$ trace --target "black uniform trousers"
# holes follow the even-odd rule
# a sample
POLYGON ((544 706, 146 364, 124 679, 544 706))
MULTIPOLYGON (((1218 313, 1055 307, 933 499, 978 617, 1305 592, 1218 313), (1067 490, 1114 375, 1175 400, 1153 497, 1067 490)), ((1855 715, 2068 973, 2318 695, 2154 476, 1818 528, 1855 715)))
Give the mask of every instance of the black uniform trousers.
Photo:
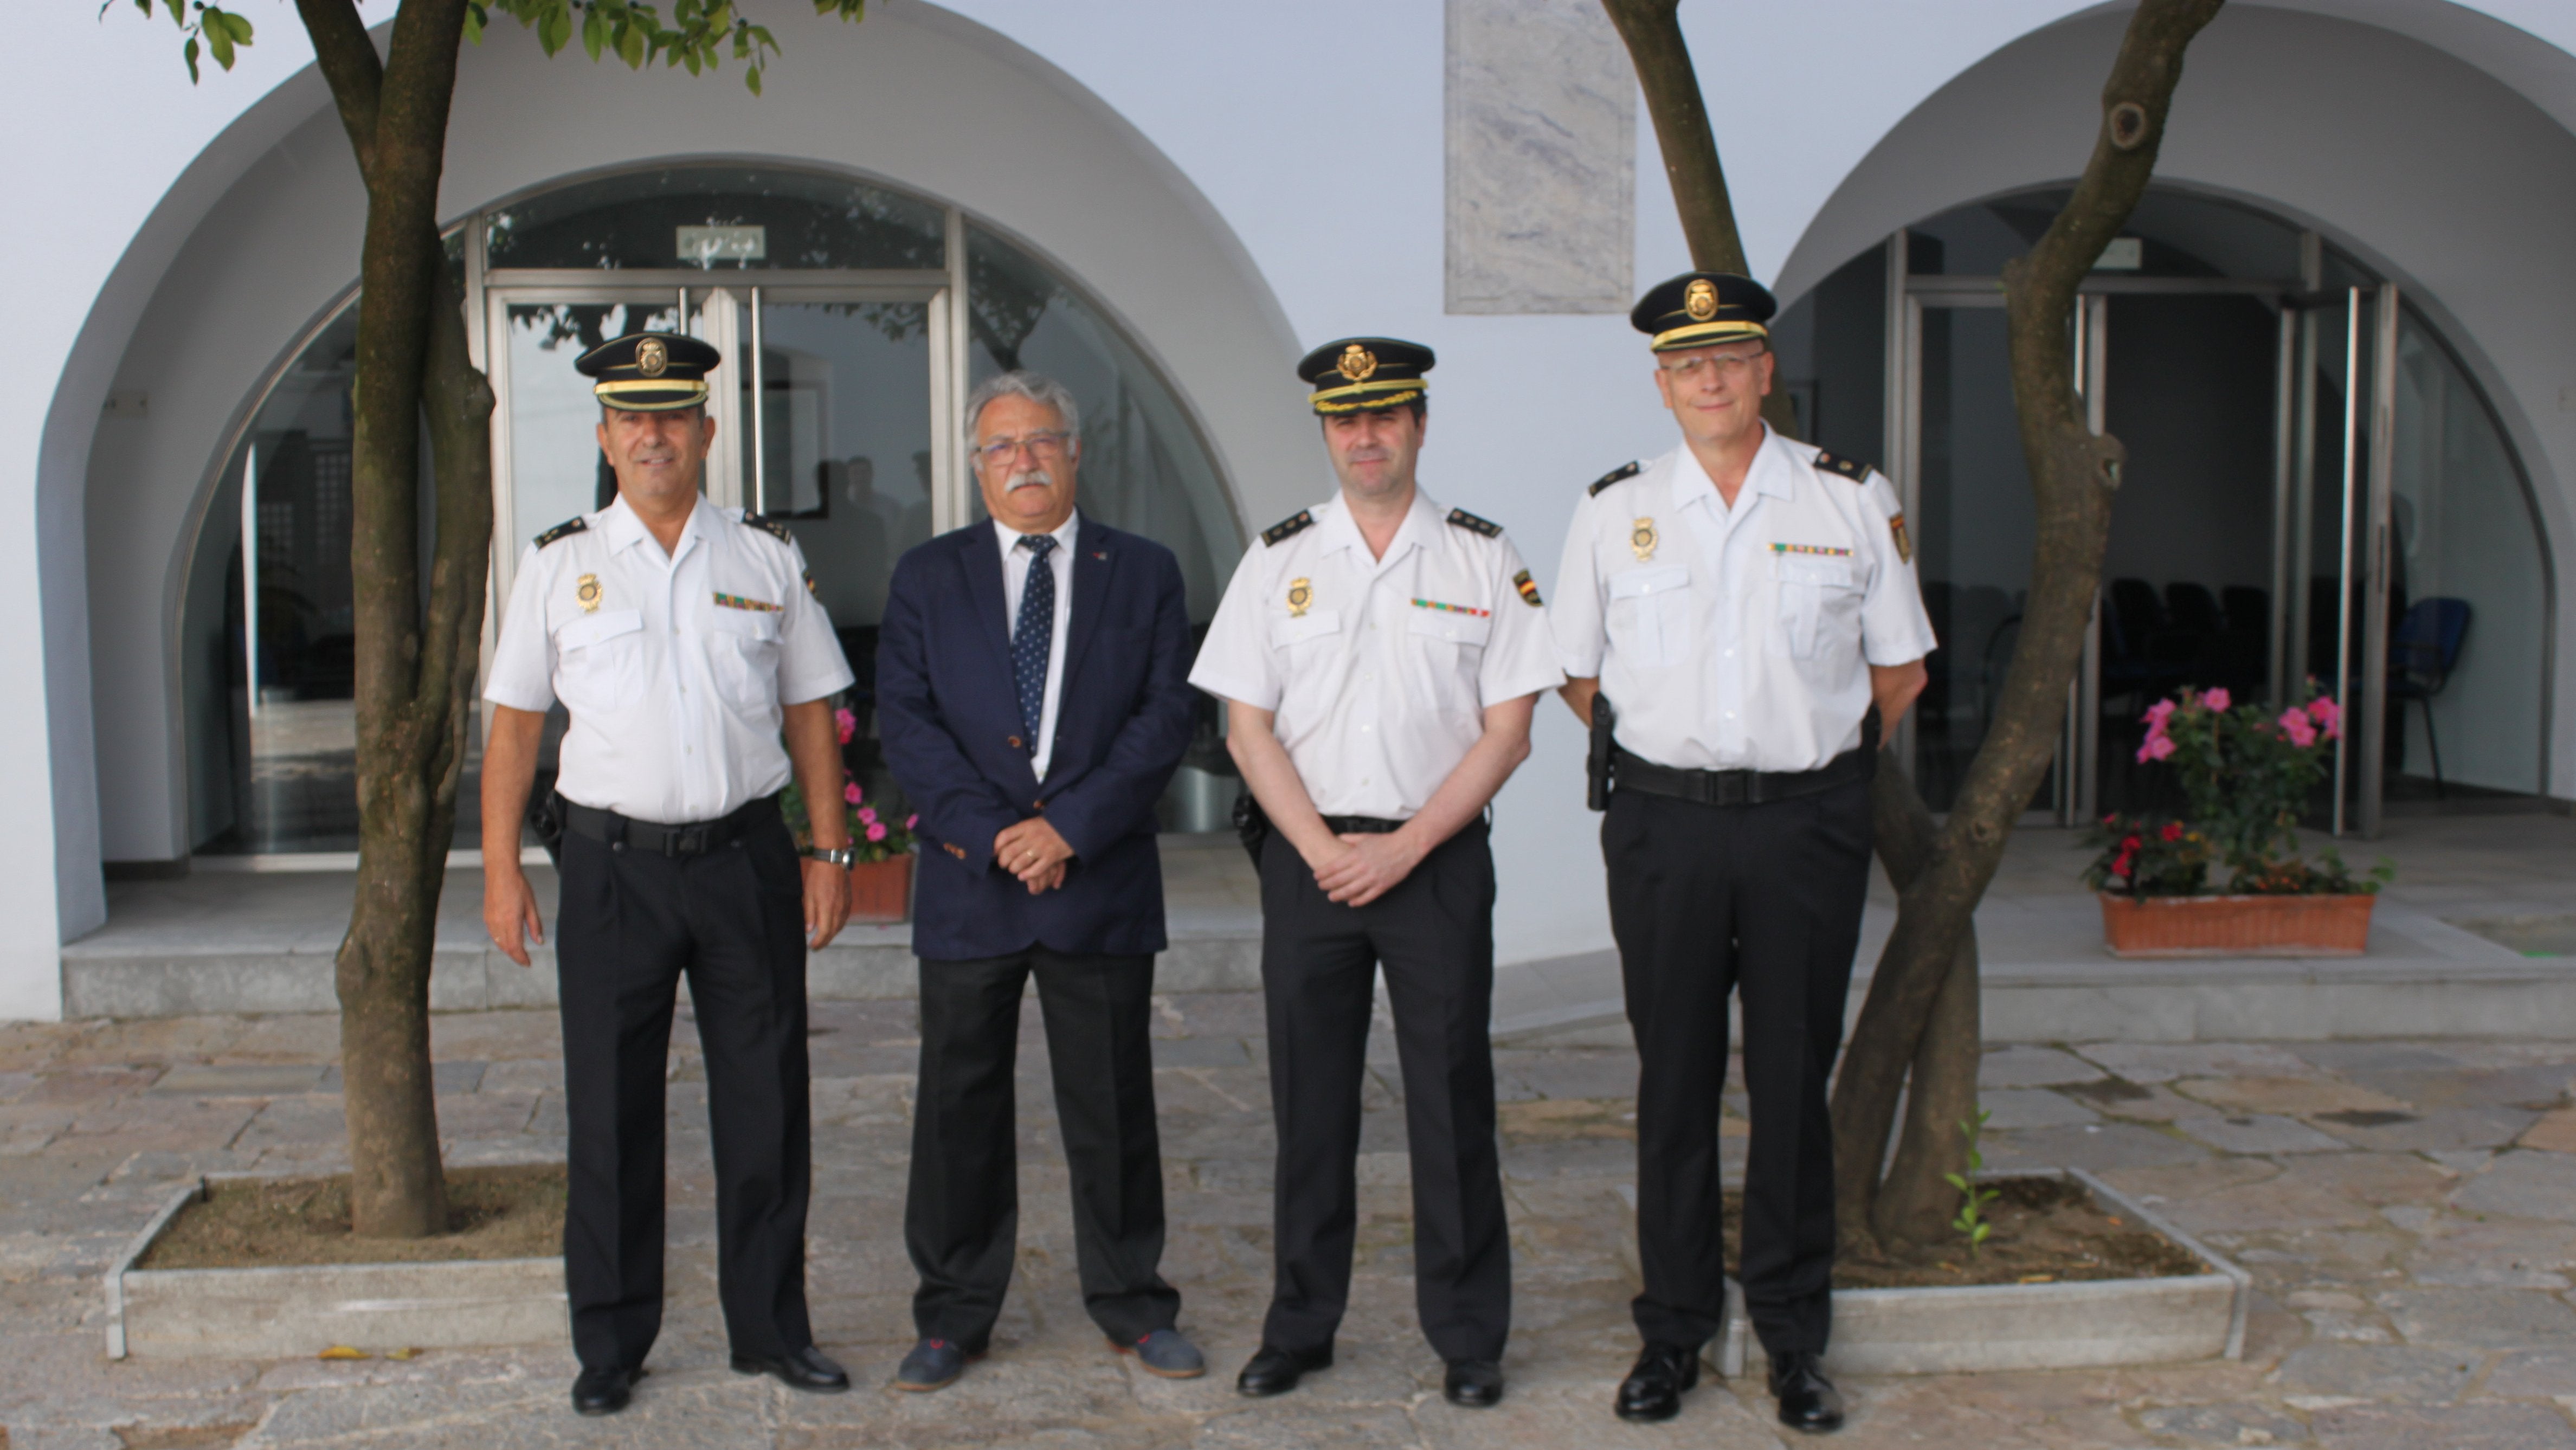
POLYGON ((1696 1348, 1721 1329, 1724 1285, 1718 1121, 1728 1061, 1728 993, 1739 992, 1750 1125, 1739 1270, 1749 1316, 1765 1349, 1775 1355, 1825 1349, 1831 1325, 1829 1285, 1834 1245, 1833 1170, 1827 1088, 1841 1036, 1872 851, 1869 785, 1863 778, 1811 795, 1749 806, 1712 806, 1629 790, 1614 791, 1601 831, 1613 930, 1621 956, 1627 1011, 1639 1053, 1637 1218, 1644 1291, 1633 1301, 1634 1319, 1646 1340, 1696 1348))
POLYGON ((810 1114, 801 868, 792 839, 772 808, 739 838, 699 855, 673 857, 568 833, 561 842, 558 958, 569 1142, 566 1273, 575 1351, 584 1368, 640 1367, 659 1331, 663 1294, 665 1077, 676 984, 686 974, 703 1051, 717 1198, 720 1302, 734 1351, 774 1357, 813 1344, 804 1288, 804 1240, 810 1181, 810 1114))
POLYGON ((1490 1037, 1495 881, 1486 826, 1479 820, 1434 850, 1403 882, 1358 909, 1330 901, 1295 848, 1274 831, 1263 842, 1260 860, 1264 929, 1262 966, 1277 1147, 1274 1193, 1276 1280, 1262 1342, 1295 1353, 1329 1348, 1347 1308, 1356 1230, 1356 1160, 1361 1132, 1362 1083, 1377 967, 1384 966, 1400 1063, 1412 1175, 1416 1299, 1424 1335, 1444 1360, 1501 1360, 1510 1324, 1510 1256, 1499 1169, 1490 1037))
POLYGON ((1087 1311, 1110 1338, 1123 1345, 1175 1324, 1180 1295, 1158 1275, 1166 1228, 1150 1041, 1153 955, 1076 955, 1036 946, 999 958, 919 961, 921 1044, 904 1238, 920 1280, 913 1305, 917 1332, 981 1353, 999 1314, 1015 1260, 1018 1217, 1014 1072, 1023 988, 1036 978, 1073 1201, 1076 1259, 1087 1311))

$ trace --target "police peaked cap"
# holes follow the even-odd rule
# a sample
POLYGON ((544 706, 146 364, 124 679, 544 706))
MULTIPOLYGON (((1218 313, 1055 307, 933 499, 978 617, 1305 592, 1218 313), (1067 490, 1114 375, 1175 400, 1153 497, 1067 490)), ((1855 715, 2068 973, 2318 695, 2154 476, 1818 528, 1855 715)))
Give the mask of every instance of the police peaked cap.
POLYGON ((593 391, 601 403, 624 411, 643 412, 674 411, 704 404, 709 394, 706 374, 722 362, 722 352, 711 344, 683 335, 648 331, 617 338, 587 352, 575 361, 576 370, 597 380, 593 391))
POLYGON ((1384 337, 1351 337, 1327 343, 1309 353, 1298 365, 1298 377, 1314 386, 1311 404, 1317 414, 1332 415, 1397 407, 1420 401, 1426 394, 1424 375, 1436 364, 1433 349, 1419 344, 1384 337))
POLYGON ((1649 290, 1630 313, 1633 327, 1652 338, 1651 350, 1661 352, 1714 345, 1747 338, 1768 340, 1767 323, 1778 310, 1771 292, 1751 279, 1733 274, 1693 271, 1670 279, 1649 290))

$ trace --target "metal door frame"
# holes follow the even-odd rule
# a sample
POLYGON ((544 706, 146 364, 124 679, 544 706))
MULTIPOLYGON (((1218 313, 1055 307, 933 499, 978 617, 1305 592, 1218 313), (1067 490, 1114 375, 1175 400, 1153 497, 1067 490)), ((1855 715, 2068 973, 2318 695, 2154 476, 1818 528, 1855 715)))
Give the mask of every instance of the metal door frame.
MULTIPOLYGON (((765 362, 761 350, 760 308, 767 302, 914 302, 927 308, 933 533, 944 532, 964 524, 968 513, 959 412, 964 401, 964 309, 952 305, 963 263, 948 270, 716 273, 687 269, 604 272, 577 270, 502 270, 470 278, 481 306, 468 309, 496 404, 491 427, 494 533, 486 638, 487 652, 512 586, 518 554, 510 526, 515 517, 508 349, 490 343, 506 336, 509 307, 530 305, 675 304, 684 326, 731 352, 736 340, 748 341, 752 398, 764 398, 765 362), (693 301, 702 309, 698 319, 689 314, 693 301)), ((710 459, 706 484, 710 499, 720 506, 760 507, 766 496, 763 408, 746 425, 739 415, 739 389, 717 389, 709 404, 721 432, 749 427, 754 477, 741 479, 737 453, 710 459)), ((469 259, 479 250, 469 236, 469 259)))

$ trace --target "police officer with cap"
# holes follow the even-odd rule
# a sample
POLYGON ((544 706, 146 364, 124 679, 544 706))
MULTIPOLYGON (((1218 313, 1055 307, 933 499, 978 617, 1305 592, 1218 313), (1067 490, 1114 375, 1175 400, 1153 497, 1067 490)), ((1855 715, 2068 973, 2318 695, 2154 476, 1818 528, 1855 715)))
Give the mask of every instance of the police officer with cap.
POLYGON ((534 897, 519 867, 520 836, 547 708, 559 699, 570 713, 553 806, 561 827, 558 959, 569 1141, 566 1277, 578 1374, 571 1397, 582 1414, 610 1414, 627 1404, 662 1317, 665 1062, 677 981, 687 977, 705 1064, 717 1187, 719 1292, 736 1372, 770 1374, 801 1391, 845 1391, 848 1376, 814 1347, 804 1291, 804 1229, 810 1181, 805 954, 828 943, 846 920, 848 846, 839 811, 813 812, 813 847, 801 863, 776 799, 793 774, 809 801, 837 801, 844 783, 829 698, 853 681, 795 542, 781 524, 701 499, 701 471, 717 430, 703 408, 719 351, 687 336, 647 333, 617 338, 578 359, 602 406, 596 437, 619 482, 611 505, 548 530, 522 553, 489 670, 485 697, 495 706, 482 768, 486 927, 505 954, 526 966, 524 937, 545 940, 534 897))
POLYGON ((1550 616, 1571 706, 1595 730, 1595 803, 1607 792, 1602 838, 1612 922, 1639 1059, 1637 1225, 1644 1287, 1632 1310, 1646 1345, 1616 1397, 1621 1418, 1666 1420, 1698 1378, 1700 1347, 1720 1329, 1724 1302, 1718 1122, 1727 1061, 1729 991, 1740 994, 1750 1122, 1739 1274, 1783 1424, 1818 1433, 1842 1424, 1841 1397, 1818 1368, 1829 1335, 1833 1175, 1826 1089, 1840 1040, 1872 849, 1868 782, 1878 743, 1922 690, 1932 638, 1895 492, 1877 471, 1769 431, 1759 413, 1775 372, 1766 325, 1776 305, 1763 287, 1741 276, 1693 271, 1652 289, 1632 312, 1632 325, 1652 338, 1658 392, 1683 433, 1680 448, 1601 477, 1575 508, 1550 616))
POLYGON ((1537 589, 1498 524, 1436 504, 1416 486, 1430 348, 1367 336, 1325 344, 1300 364, 1341 491, 1269 529, 1242 561, 1211 625, 1190 682, 1229 702, 1229 745, 1258 806, 1246 833, 1259 865, 1264 919, 1263 973, 1275 1126, 1275 1286, 1260 1349, 1237 1380, 1245 1395, 1279 1394, 1330 1362, 1351 1279, 1364 1056, 1378 968, 1383 965, 1401 1066, 1413 1186, 1417 1304, 1425 1335, 1447 1364, 1444 1393, 1455 1404, 1487 1407, 1500 1401, 1511 1282, 1489 1045, 1494 881, 1484 810, 1524 757, 1536 695, 1560 683, 1537 589))

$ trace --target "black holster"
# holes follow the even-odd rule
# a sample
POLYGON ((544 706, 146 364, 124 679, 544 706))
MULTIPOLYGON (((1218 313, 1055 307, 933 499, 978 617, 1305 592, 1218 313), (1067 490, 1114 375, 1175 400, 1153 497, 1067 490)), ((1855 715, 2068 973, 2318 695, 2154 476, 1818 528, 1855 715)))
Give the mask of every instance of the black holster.
POLYGON ((1258 869, 1262 845, 1271 828, 1269 819, 1248 787, 1237 799, 1232 810, 1232 820, 1237 836, 1258 869))
POLYGON ((1607 696, 1596 693, 1593 699, 1587 760, 1587 808, 1596 812, 1606 810, 1611 792, 1616 711, 1607 696))
POLYGON ((527 827, 547 854, 550 863, 560 866, 560 846, 566 828, 567 816, 564 798, 550 788, 531 795, 525 814, 527 827))

